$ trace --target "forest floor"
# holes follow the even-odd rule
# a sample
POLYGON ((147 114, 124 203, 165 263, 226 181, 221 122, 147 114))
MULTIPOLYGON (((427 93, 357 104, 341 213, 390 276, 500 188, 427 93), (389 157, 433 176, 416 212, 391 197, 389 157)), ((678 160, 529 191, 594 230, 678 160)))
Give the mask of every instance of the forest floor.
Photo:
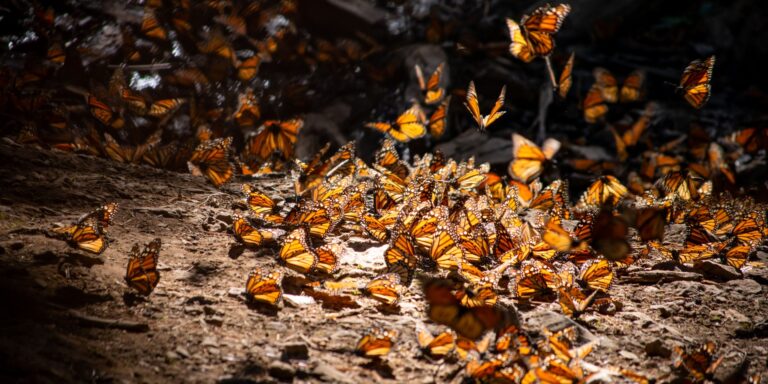
MULTIPOLYGON (((5 310, 0 319, 0 382, 259 382, 282 381, 309 382, 441 382, 462 380, 461 364, 457 360, 432 361, 422 356, 415 338, 414 319, 425 319, 425 303, 416 280, 395 310, 381 308, 374 300, 350 294, 347 301, 325 300, 315 293, 312 304, 287 294, 280 309, 271 311, 248 304, 243 294, 246 278, 253 267, 275 265, 276 248, 240 253, 231 249, 234 239, 228 230, 241 201, 240 184, 247 181, 277 196, 290 197, 291 186, 289 177, 234 180, 219 191, 208 185, 205 179, 142 166, 124 165, 102 159, 18 146, 5 141, 0 144, 0 295, 5 310), (44 230, 71 222, 101 204, 113 201, 120 203, 119 212, 109 230, 110 247, 96 258, 73 250, 62 241, 45 236, 44 230), (123 281, 129 251, 135 242, 144 244, 156 237, 162 238, 159 285, 148 299, 134 297, 123 281), (353 354, 358 339, 370 327, 385 324, 400 331, 393 351, 378 363, 353 354)), ((757 253, 763 267, 747 267, 742 276, 713 263, 691 271, 678 271, 659 259, 644 259, 623 273, 610 291, 616 305, 604 313, 586 313, 576 323, 582 339, 600 342, 586 361, 595 365, 627 368, 664 381, 671 381, 673 345, 695 345, 707 340, 715 340, 724 359, 715 376, 723 380, 737 376, 747 364, 750 372, 765 371, 768 360, 768 273, 765 267, 768 253, 757 253)), ((384 270, 383 246, 343 232, 330 240, 344 246, 341 269, 347 278, 364 282, 384 270)), ((525 330, 535 333, 555 323, 573 322, 561 314, 557 303, 536 303, 519 309, 525 330)), ((298 279, 285 279, 284 288, 288 294, 303 295, 298 279)))

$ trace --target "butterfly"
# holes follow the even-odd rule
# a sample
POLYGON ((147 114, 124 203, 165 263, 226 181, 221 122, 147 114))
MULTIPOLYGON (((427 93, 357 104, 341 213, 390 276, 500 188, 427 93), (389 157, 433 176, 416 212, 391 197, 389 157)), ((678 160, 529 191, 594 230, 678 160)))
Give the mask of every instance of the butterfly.
POLYGON ((232 143, 232 137, 222 138, 210 140, 202 143, 195 149, 189 161, 195 168, 204 175, 217 187, 221 186, 231 179, 234 174, 234 168, 229 159, 230 147, 232 143))
POLYGON ((666 219, 668 212, 667 208, 646 207, 636 212, 635 226, 642 242, 653 240, 663 240, 666 223, 666 219))
POLYGON ((383 167, 402 179, 404 179, 408 176, 409 172, 407 164, 400 160, 400 157, 395 147, 395 143, 393 140, 385 139, 380 149, 375 153, 375 163, 383 167))
POLYGON ((615 103, 618 101, 625 102, 633 102, 638 101, 642 98, 644 90, 645 72, 641 70, 635 70, 625 79, 619 91, 617 79, 606 69, 598 67, 593 70, 593 76, 595 77, 597 86, 600 90, 603 98, 606 102, 615 103))
POLYGON ((108 133, 104 133, 105 142, 104 149, 108 157, 115 161, 126 163, 139 163, 147 152, 159 144, 161 139, 162 130, 158 130, 149 137, 146 142, 137 146, 122 146, 108 133))
POLYGON ((245 218, 239 215, 235 215, 232 227, 235 238, 241 243, 248 247, 256 248, 261 246, 265 240, 273 240, 273 234, 268 231, 263 231, 256 228, 245 218))
POLYGON ((54 232, 63 234, 69 245, 96 254, 100 254, 108 247, 108 241, 105 235, 106 229, 112 224, 112 219, 115 215, 118 209, 118 203, 108 203, 81 217, 75 225, 55 229, 54 232))
POLYGON ((559 96, 563 99, 565 99, 572 85, 572 73, 574 62, 575 57, 575 53, 571 53, 567 62, 560 74, 558 83, 557 92, 559 96))
POLYGON ((561 143, 554 139, 550 138, 545 141, 541 148, 526 138, 514 132, 512 138, 513 148, 512 146, 513 158, 508 167, 508 173, 514 179, 526 184, 530 183, 540 175, 544 170, 546 166, 560 149, 561 143))
POLYGON ((298 168, 295 175, 294 186, 296 193, 300 195, 313 190, 319 186, 327 178, 335 174, 346 176, 353 174, 356 170, 357 166, 355 162, 355 142, 351 141, 343 146, 333 155, 327 159, 322 158, 330 147, 328 143, 306 164, 296 158, 294 161, 298 168))
POLYGON ((511 42, 509 49, 511 54, 517 58, 525 62, 529 62, 538 56, 548 56, 553 50, 555 46, 554 35, 560 28, 564 20, 570 11, 570 6, 566 4, 560 4, 554 7, 547 5, 538 8, 530 15, 525 15, 521 20, 520 25, 511 19, 507 19, 507 24, 509 31, 511 42))
POLYGON ((451 280, 443 279, 431 279, 423 283, 424 294, 428 304, 427 313, 429 318, 436 323, 449 326, 460 335, 472 340, 476 340, 489 330, 501 330, 512 324, 517 324, 517 318, 514 310, 501 303, 497 303, 492 306, 479 306, 470 308, 463 306, 455 293, 456 285, 451 280))
POLYGON ((616 262, 624 262, 631 263, 628 259, 631 249, 630 245, 627 240, 629 224, 621 216, 615 216, 610 210, 604 209, 595 217, 593 224, 592 233, 593 238, 591 244, 592 248, 603 255, 607 259, 616 262))
POLYGON ((301 273, 309 273, 314 270, 318 262, 317 256, 310 248, 307 231, 304 227, 299 227, 291 232, 284 240, 281 248, 279 252, 279 258, 289 268, 301 273))
POLYGON ((510 291, 520 299, 528 299, 539 296, 546 296, 552 293, 559 285, 557 276, 550 264, 533 259, 523 261, 516 277, 510 281, 510 291))
POLYGON ((686 171, 674 171, 667 174, 656 182, 656 186, 663 196, 671 196, 686 201, 698 201, 700 197, 699 189, 702 185, 704 181, 701 177, 693 173, 686 171))
POLYGON ((711 90, 710 83, 715 62, 715 56, 713 55, 704 60, 695 60, 688 65, 685 69, 677 89, 682 92, 685 99, 690 105, 697 109, 701 108, 709 99, 711 90))
POLYGON ((440 63, 426 82, 421 68, 417 63, 414 68, 420 88, 424 95, 424 102, 428 105, 439 103, 445 95, 445 90, 441 87, 440 87, 442 71, 443 71, 444 63, 440 63))
POLYGON ((177 109, 182 105, 186 103, 186 99, 178 98, 174 98, 170 99, 164 99, 155 101, 151 104, 147 113, 149 116, 156 117, 163 117, 169 114, 177 109))
POLYGON ((604 292, 607 292, 613 282, 614 274, 608 261, 604 259, 594 259, 588 261, 582 265, 578 278, 581 283, 587 287, 594 290, 600 290, 604 292))
POLYGON ((448 108, 450 104, 451 96, 447 96, 443 101, 435 110, 431 115, 428 122, 428 127, 430 135, 436 139, 438 139, 443 136, 447 128, 447 124, 448 108))
POLYGON ((617 206, 629 193, 626 187, 615 177, 611 175, 606 175, 598 178, 589 186, 580 199, 579 205, 584 207, 599 208, 605 205, 612 206, 617 206))
POLYGON ((367 123, 365 126, 376 130, 383 133, 387 134, 399 142, 403 143, 412 140, 420 138, 426 134, 426 128, 421 117, 422 113, 418 106, 414 106, 401 114, 396 120, 394 124, 386 122, 381 122, 367 123))
POLYGON ((460 241, 459 236, 455 233, 455 229, 445 223, 438 223, 437 227, 434 233, 429 253, 430 258, 439 268, 447 270, 456 270, 458 267, 458 262, 464 258, 464 252, 456 243, 460 241))
POLYGON ((282 121, 271 120, 265 121, 255 134, 248 139, 244 151, 249 155, 263 161, 268 159, 273 152, 278 151, 286 159, 292 158, 294 153, 294 145, 297 139, 297 136, 304 123, 302 119, 294 119, 290 120, 282 121))
POLYGON ((613 126, 609 126, 610 129, 615 141, 617 150, 617 155, 620 161, 625 161, 629 156, 626 149, 630 147, 635 147, 638 143, 642 135, 648 127, 655 112, 656 107, 656 103, 648 103, 644 111, 638 119, 630 126, 618 131, 613 126))
POLYGON ((244 82, 249 81, 255 77, 258 73, 261 59, 258 55, 254 55, 240 62, 237 68, 237 74, 239 79, 244 82))
POLYGON ((416 268, 418 264, 418 260, 415 253, 412 236, 406 230, 402 229, 393 234, 391 242, 384 255, 388 273, 394 273, 400 276, 400 280, 405 286, 409 286, 412 280, 416 268))
POLYGON ((339 261, 338 252, 334 246, 327 244, 313 250, 315 251, 317 261, 312 271, 318 273, 330 275, 334 273, 338 269, 339 261))
POLYGON ((768 128, 744 128, 733 133, 727 136, 726 140, 730 142, 735 143, 742 147, 745 152, 751 154, 756 153, 758 150, 768 148, 768 128))
POLYGON ((477 123, 481 132, 484 132, 487 128, 489 126, 499 118, 507 112, 505 111, 500 111, 504 104, 506 90, 506 86, 502 87, 499 97, 488 115, 483 116, 481 113, 474 82, 470 81, 467 91, 467 95, 465 105, 477 123))
POLYGON ((249 299, 258 302, 276 306, 282 298, 283 292, 281 284, 284 274, 281 269, 275 269, 271 271, 264 268, 256 267, 249 275, 246 284, 246 294, 249 299))
POLYGON ((379 357, 388 354, 393 346, 397 336, 397 331, 393 330, 388 330, 381 328, 375 328, 368 332, 359 340, 355 349, 358 354, 368 357, 379 357))
POLYGON ((434 358, 443 358, 453 351, 456 346, 456 336, 454 332, 449 329, 435 336, 422 324, 418 324, 416 329, 417 335, 417 339, 420 349, 426 354, 434 358))
POLYGON ((146 8, 143 15, 140 31, 145 36, 159 40, 167 40, 167 33, 165 29, 159 22, 154 13, 150 8, 146 8))
POLYGON ((307 228, 310 235, 319 238, 325 237, 328 232, 333 230, 340 219, 340 210, 336 208, 328 206, 312 201, 304 200, 293 208, 286 216, 284 220, 287 223, 293 225, 301 225, 307 228))
POLYGON ((595 123, 602 119, 607 113, 609 109, 606 103, 606 100, 600 87, 596 84, 594 84, 587 93, 582 103, 583 114, 586 122, 591 123, 595 123))
POLYGON ((92 95, 87 95, 87 102, 91 113, 93 117, 106 126, 111 127, 115 129, 119 129, 123 128, 125 124, 125 120, 120 116, 111 108, 109 106, 92 95))
POLYGON ((283 221, 283 217, 279 215, 279 208, 271 198, 262 192, 259 191, 254 187, 248 184, 242 184, 242 190, 246 196, 246 204, 252 212, 256 214, 260 218, 265 220, 270 223, 281 224, 283 221))
POLYGON ((396 305, 400 298, 403 288, 400 277, 397 273, 387 273, 376 277, 367 283, 363 290, 363 292, 372 298, 384 304, 391 306, 396 305))
POLYGON ((593 303, 596 294, 600 291, 596 290, 588 296, 586 296, 579 287, 572 286, 574 287, 558 287, 558 303, 561 307, 561 311, 567 316, 574 318, 585 312, 588 307, 593 303))
POLYGON ((711 341, 707 341, 704 345, 701 346, 689 355, 683 347, 677 346, 673 346, 673 352, 675 356, 674 365, 675 368, 684 370, 697 381, 702 381, 706 378, 712 376, 724 358, 722 356, 716 359, 714 355, 717 351, 717 347, 715 343, 711 341))
POLYGON ((570 233, 563 228, 560 220, 557 216, 553 216, 546 222, 544 230, 542 234, 542 240, 555 250, 561 252, 568 251, 578 243, 572 239, 570 233))
POLYGON ((158 284, 161 275, 157 269, 157 265, 161 243, 160 238, 154 238, 141 252, 138 244, 134 244, 130 254, 126 272, 125 280, 128 285, 136 290, 143 295, 148 296, 158 284))
POLYGON ((386 241, 389 237, 390 231, 380 220, 369 214, 360 213, 359 216, 361 217, 360 224, 364 231, 372 237, 382 243, 386 241))
POLYGON ((635 70, 626 77, 620 90, 619 99, 622 103, 633 102, 639 101, 643 98, 644 94, 645 72, 641 70, 635 70))

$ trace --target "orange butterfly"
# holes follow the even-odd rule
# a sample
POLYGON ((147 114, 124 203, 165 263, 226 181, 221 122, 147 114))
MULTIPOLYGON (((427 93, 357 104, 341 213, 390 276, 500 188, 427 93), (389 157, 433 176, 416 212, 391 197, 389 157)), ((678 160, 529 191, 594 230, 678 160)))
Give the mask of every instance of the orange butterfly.
POLYGON ((232 229, 236 239, 247 247, 253 247, 253 248, 261 246, 265 240, 270 240, 273 238, 273 234, 268 231, 263 231, 256 228, 245 218, 237 215, 235 215, 232 229))
POLYGON ((595 83, 590 89, 583 101, 582 106, 585 121, 589 123, 595 123, 603 118, 608 113, 608 106, 606 105, 606 101, 600 87, 595 83))
POLYGON ((678 90, 683 92, 683 96, 690 105, 697 109, 701 108, 709 100, 711 88, 710 83, 715 62, 715 56, 713 55, 704 60, 695 60, 686 67, 682 76, 678 90))
POLYGON ((416 328, 417 334, 417 340, 420 347, 423 352, 428 355, 435 358, 440 358, 444 357, 453 351, 456 345, 456 336, 454 332, 449 329, 435 336, 421 323, 419 323, 416 328))
POLYGON ((281 153, 284 159, 288 159, 292 158, 294 153, 294 146, 299 132, 303 126, 303 120, 299 119, 291 119, 293 120, 281 121, 270 120, 264 122, 255 135, 249 138, 245 147, 245 152, 249 155, 254 157, 262 161, 267 160, 273 152, 277 151, 281 153))
POLYGON ((269 271, 264 268, 256 268, 248 277, 246 284, 246 294, 249 299, 254 301, 276 306, 282 298, 283 292, 281 284, 284 275, 282 271, 278 269, 269 271))
POLYGON ((575 56, 575 53, 571 53, 571 54, 565 66, 560 74, 558 84, 557 91, 559 96, 563 99, 565 99, 572 85, 572 74, 575 56))
POLYGON ((420 138, 426 134, 426 128, 423 119, 419 116, 423 114, 416 105, 401 114, 396 120, 394 124, 382 122, 367 123, 365 126, 389 135, 396 140, 400 142, 407 142, 411 140, 420 138))
POLYGON ((237 68, 238 74, 238 78, 243 82, 249 81, 255 77, 258 73, 261 59, 258 55, 255 55, 242 61, 237 68))
POLYGON ((387 273, 376 277, 367 283, 363 290, 363 292, 372 298, 386 305, 396 305, 399 300, 404 287, 401 284, 400 276, 396 273, 387 273))
POLYGON ((451 97, 449 96, 445 98, 445 99, 432 114, 429 119, 428 124, 429 131, 431 136, 437 139, 443 136, 446 130, 447 126, 448 106, 449 108, 451 97))
POLYGON ((145 36, 159 40, 167 40, 167 33, 165 29, 159 22, 154 13, 150 8, 146 8, 143 16, 142 23, 140 28, 140 32, 145 36))
POLYGON ((125 121, 122 117, 115 113, 109 106, 102 102, 92 95, 88 95, 87 100, 91 114, 104 125, 117 129, 123 128, 125 121))
POLYGON ((394 330, 386 330, 382 328, 376 328, 365 334, 358 342, 355 350, 359 354, 368 357, 379 357, 388 354, 394 344, 398 332, 394 330))
POLYGON ((421 90, 424 94, 424 102, 428 105, 436 104, 442 100, 445 95, 445 90, 440 86, 442 73, 444 65, 444 63, 440 63, 426 82, 421 68, 417 63, 414 67, 417 79, 421 90))
POLYGON ((232 164, 229 160, 229 154, 232 138, 223 138, 211 140, 201 143, 192 154, 189 163, 195 166, 191 169, 205 175, 216 187, 220 187, 232 178, 234 174, 234 168, 232 164))
POLYGON ((513 20, 507 18, 507 24, 509 31, 511 42, 509 49, 511 54, 517 58, 525 62, 531 62, 535 57, 542 56, 548 56, 553 50, 555 46, 554 35, 560 28, 563 22, 571 9, 569 5, 565 4, 560 4, 554 7, 547 5, 538 8, 530 15, 524 15, 519 24, 513 20))
POLYGON ((126 283, 131 287, 135 289, 141 294, 147 296, 151 293, 158 283, 161 275, 157 269, 157 263, 161 246, 161 239, 155 238, 145 247, 143 251, 140 251, 139 244, 135 244, 131 251, 127 267, 125 279, 126 283))
POLYGON ((173 98, 171 99, 164 99, 153 102, 149 108, 148 115, 154 117, 163 117, 174 111, 186 102, 186 99, 180 98, 173 98))
POLYGON ((484 131, 494 122, 503 115, 504 115, 506 111, 501 111, 505 100, 506 86, 502 87, 499 97, 488 115, 481 115, 480 109, 474 82, 471 80, 467 91, 467 95, 465 105, 479 126, 480 131, 484 131))
POLYGON ((151 135, 144 144, 136 146, 121 146, 109 133, 104 133, 105 142, 104 149, 108 157, 115 161, 126 163, 132 163, 136 164, 140 162, 146 153, 160 143, 161 139, 162 130, 159 130, 151 135))
POLYGON ((508 167, 508 172, 511 177, 525 184, 529 184, 542 173, 546 166, 559 150, 561 143, 554 139, 550 138, 545 141, 541 148, 521 135, 514 133, 512 137, 513 147, 513 158, 508 167))
POLYGON ((715 354, 717 350, 717 346, 713 341, 708 341, 692 353, 688 353, 685 349, 679 346, 674 346, 673 351, 675 356, 674 367, 678 369, 682 369, 698 382, 711 377, 719 366, 723 359, 723 355, 719 358, 715 358, 715 354))

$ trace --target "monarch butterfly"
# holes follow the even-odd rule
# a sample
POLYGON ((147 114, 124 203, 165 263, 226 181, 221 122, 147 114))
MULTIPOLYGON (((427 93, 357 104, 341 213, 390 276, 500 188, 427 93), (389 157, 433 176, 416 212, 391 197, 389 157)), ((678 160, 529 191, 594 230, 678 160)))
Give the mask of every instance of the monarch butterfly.
POLYGON ((546 139, 541 148, 531 141, 519 134, 513 133, 512 138, 513 148, 512 146, 513 158, 508 167, 508 172, 511 177, 525 184, 529 184, 542 173, 546 166, 560 149, 561 143, 553 138, 546 139))
POLYGON ((434 358, 443 358, 453 351, 456 345, 456 336, 454 332, 449 329, 435 336, 428 330, 426 328, 423 324, 419 323, 416 330, 418 343, 422 352, 434 358))
POLYGON ((391 306, 396 305, 399 300, 403 290, 400 276, 396 273, 387 273, 376 277, 367 283, 363 290, 363 292, 372 298, 384 304, 391 306))
POLYGON ((499 97, 488 115, 481 115, 480 109, 474 82, 470 81, 467 91, 467 95, 465 105, 477 123, 481 132, 484 132, 487 128, 489 126, 499 118, 507 112, 505 111, 500 111, 504 104, 506 90, 506 86, 502 87, 499 97))
POLYGON ((457 244, 459 237, 455 232, 454 228, 445 223, 438 223, 437 227, 433 236, 433 240, 429 251, 429 255, 431 259, 439 268, 447 270, 458 270, 458 262, 464 258, 464 252, 457 244))
POLYGON ((588 307, 592 304, 596 295, 600 291, 596 290, 588 296, 583 293, 579 287, 558 287, 558 302, 563 313, 567 316, 574 318, 585 312, 588 307))
POLYGON ((120 204, 114 202, 110 202, 99 207, 92 212, 85 216, 85 218, 95 218, 102 229, 106 231, 112 223, 112 219, 117 213, 120 204))
POLYGON ((558 285, 558 278, 553 269, 543 262, 534 259, 524 261, 516 277, 510 281, 510 291, 515 294, 517 298, 524 300, 539 296, 545 296, 551 294, 558 285))
POLYGON ((675 356, 674 365, 675 368, 684 370, 697 381, 703 381, 706 377, 711 377, 722 361, 723 357, 715 359, 715 354, 717 350, 717 346, 713 341, 708 341, 690 354, 683 348, 679 346, 673 346, 673 352, 675 356))
POLYGON ((600 253, 607 259, 615 262, 622 261, 629 261, 627 258, 631 251, 631 247, 627 240, 628 230, 628 223, 622 218, 618 216, 614 216, 610 210, 601 210, 599 214, 594 218, 592 233, 593 237, 591 245, 594 250, 600 253))
POLYGON ((413 245, 413 240, 410 234, 404 230, 399 230, 393 235, 391 244, 384 255, 388 273, 395 273, 400 276, 400 280, 405 286, 409 286, 418 263, 413 245))
POLYGON ((664 208, 646 207, 638 211, 636 215, 635 226, 642 242, 653 240, 663 240, 668 210, 664 208))
POLYGON ((338 268, 339 263, 338 252, 335 247, 329 245, 325 245, 313 250, 316 255, 317 262, 312 272, 318 272, 324 274, 333 274, 338 268))
POLYGON ((233 223, 233 232, 236 239, 241 243, 248 247, 258 247, 262 245, 265 240, 271 240, 273 237, 272 233, 268 231, 262 231, 252 226, 245 217, 235 215, 233 223))
POLYGON ((709 99, 711 91, 710 83, 715 62, 715 56, 713 55, 704 60, 695 60, 688 65, 684 71, 678 87, 678 91, 682 91, 685 99, 690 105, 699 110, 709 99))
POLYGON ((575 53, 572 52, 566 64, 560 74, 558 84, 557 91, 560 98, 565 99, 572 85, 572 73, 574 62, 575 57, 575 53))
POLYGON ((739 219, 733 228, 731 235, 734 236, 739 243, 745 245, 754 245, 762 241, 763 237, 763 231, 753 215, 739 219))
POLYGON ((615 177, 611 175, 606 175, 598 178, 589 186, 580 199, 579 206, 597 208, 604 206, 617 206, 621 200, 625 198, 628 193, 627 188, 615 177))
POLYGON ((282 298, 283 292, 281 284, 284 275, 281 269, 275 269, 269 272, 266 268, 256 268, 249 275, 246 284, 246 294, 249 299, 254 301, 276 306, 282 298))
POLYGON ((420 138, 426 134, 426 128, 423 121, 420 117, 422 113, 418 107, 414 106, 401 114, 396 120, 394 124, 382 122, 367 123, 365 126, 376 130, 390 136, 399 142, 407 142, 411 140, 420 138))
POLYGON ((507 19, 507 24, 512 42, 509 48, 512 55, 525 62, 529 62, 538 56, 547 56, 551 53, 555 46, 554 35, 560 28, 565 18, 571 10, 570 6, 566 4, 560 4, 554 7, 547 5, 538 8, 530 15, 523 16, 519 25, 511 19, 507 19))
POLYGON ((314 270, 318 262, 317 256, 310 248, 307 230, 303 226, 292 231, 285 239, 279 252, 279 256, 282 261, 289 268, 301 273, 308 273, 314 270))
POLYGON ((542 236, 542 240, 555 250, 561 252, 569 251, 575 244, 569 232, 562 227, 560 219, 553 215, 546 223, 542 236))
POLYGON ((147 110, 147 102, 143 96, 130 90, 130 89, 126 87, 121 91, 120 96, 121 101, 125 103, 130 110, 135 113, 140 115, 144 115, 147 110))
MULTIPOLYGON (((250 127, 255 126, 256 122, 260 119, 261 114, 257 99, 252 89, 248 88, 245 92, 241 93, 238 97, 238 106, 236 111, 232 116, 240 127, 250 127)), ((245 151, 252 156, 262 148, 257 146, 256 149, 251 149, 245 151)), ((276 144, 273 142, 269 142, 266 144, 276 144)), ((261 131, 256 131, 257 135, 261 131)), ((274 147, 269 149, 274 151, 274 147)), ((290 158, 290 156, 286 156, 286 158, 290 158)), ((246 142, 246 148, 248 143, 246 142)))
POLYGON ((582 284, 591 289, 607 292, 613 282, 614 274, 608 261, 604 259, 594 259, 586 262, 581 268, 579 279, 582 284))
POLYGON ((231 179, 234 174, 234 168, 229 159, 229 153, 232 140, 231 136, 226 138, 222 138, 210 140, 202 143, 195 149, 189 161, 189 163, 196 167, 201 172, 217 187, 221 186, 231 179))
POLYGON ((52 43, 48 49, 46 57, 48 61, 57 64, 63 64, 66 60, 66 53, 61 42, 56 42, 52 43))
POLYGON ((683 264, 709 259, 714 257, 721 253, 727 244, 711 242, 713 243, 699 244, 686 244, 685 248, 676 252, 671 253, 678 263, 683 264))
POLYGON ((393 330, 386 330, 382 328, 376 328, 366 333, 358 342, 355 350, 360 355, 368 357, 379 357, 388 354, 393 346, 397 336, 397 331, 393 330))
POLYGON ((278 214, 279 208, 271 198, 262 192, 259 191, 249 184, 242 184, 242 190, 246 195, 245 201, 250 210, 255 213, 259 217, 271 223, 279 224, 283 222, 283 218, 278 214))
POLYGON ((457 298, 459 299, 462 306, 470 308, 485 306, 491 306, 495 305, 498 299, 497 293, 495 291, 492 284, 482 281, 476 284, 469 284, 462 289, 458 290, 456 294, 457 298))
POLYGON ((351 141, 343 146, 332 156, 324 160, 323 158, 329 147, 328 143, 306 164, 297 159, 295 162, 298 166, 298 175, 294 176, 294 188, 297 194, 304 194, 308 191, 312 191, 316 188, 327 178, 335 174, 346 176, 353 174, 356 170, 355 155, 355 142, 351 141))
POLYGON ((558 179, 551 183, 533 198, 529 204, 529 209, 536 209, 543 212, 549 212, 563 219, 570 219, 570 213, 569 209, 570 205, 568 197, 568 186, 567 181, 558 179))
POLYGON ((596 84, 594 84, 587 93, 583 101, 582 106, 585 121, 588 123, 595 123, 601 120, 607 113, 609 109, 606 103, 606 100, 600 87, 596 84))
POLYGON ((496 374, 497 370, 501 368, 505 361, 500 358, 493 357, 488 359, 489 360, 472 359, 468 361, 465 367, 468 376, 476 380, 486 379, 496 374))
POLYGON ((380 242, 385 242, 389 237, 389 231, 385 225, 378 219, 373 216, 368 214, 360 213, 360 224, 364 231, 374 238, 380 242))
POLYGON ((726 140, 730 142, 735 143, 742 147, 746 153, 753 154, 757 152, 758 150, 768 148, 768 128, 746 128, 737 131, 727 136, 726 140))
POLYGON ((729 265, 737 269, 741 269, 746 263, 748 259, 750 254, 754 251, 754 246, 746 245, 736 245, 728 250, 725 254, 721 254, 721 258, 729 265))
POLYGON ((489 330, 498 330, 503 329, 513 323, 517 324, 517 318, 512 309, 500 303, 492 306, 481 306, 470 308, 462 306, 459 300, 453 292, 455 284, 448 279, 431 279, 423 283, 425 297, 429 305, 427 310, 429 318, 436 323, 449 326, 460 335, 472 340, 476 340, 489 330))
POLYGON ((141 252, 138 244, 134 244, 130 254, 125 277, 125 280, 128 286, 135 289, 142 295, 148 296, 158 284, 160 278, 160 274, 157 270, 157 263, 161 246, 161 240, 155 237, 141 252))
POLYGON ((233 64, 235 64, 236 59, 234 50, 231 44, 220 30, 213 30, 206 41, 198 45, 198 47, 202 53, 215 55, 227 60, 233 64))
POLYGON ((105 235, 104 231, 97 218, 92 216, 87 216, 74 225, 67 227, 55 229, 55 232, 63 234, 64 238, 70 246, 84 250, 96 254, 101 254, 107 247, 109 243, 105 235))
POLYGON ((688 171, 673 171, 675 172, 670 172, 656 182, 656 186, 663 194, 663 196, 671 196, 686 201, 698 201, 700 197, 699 189, 704 181, 702 178, 688 171))
POLYGON ((150 8, 146 8, 143 15, 140 31, 145 36, 159 40, 167 40, 167 33, 165 29, 159 22, 154 13, 150 8))
POLYGON ((237 70, 238 78, 244 82, 249 81, 255 77, 258 73, 261 60, 258 55, 254 55, 244 60, 238 65, 237 70))
POLYGON ((429 78, 426 83, 424 77, 421 67, 417 64, 414 67, 417 79, 421 90, 424 95, 424 102, 428 105, 436 104, 442 100, 445 95, 445 91, 441 86, 441 77, 444 65, 444 63, 440 63, 429 78))
POLYGON ((115 161, 126 163, 139 163, 147 152, 148 151, 156 146, 161 140, 162 131, 158 130, 148 138, 146 142, 137 146, 121 146, 109 133, 104 133, 105 142, 104 149, 108 157, 115 161))
POLYGON ((308 228, 310 235, 320 238, 325 237, 327 233, 335 228, 337 221, 340 217, 333 216, 329 210, 330 207, 323 206, 322 204, 305 200, 295 206, 286 216, 284 220, 287 223, 293 225, 302 225, 308 228))
POLYGON ((428 126, 430 135, 436 139, 442 137, 446 130, 447 124, 448 108, 450 104, 451 97, 450 95, 443 100, 443 101, 435 110, 431 115, 428 122, 428 126))
POLYGON ((153 102, 149 108, 148 115, 154 117, 163 117, 176 110, 182 105, 186 103, 186 99, 180 98, 174 98, 170 99, 163 99, 153 102))
POLYGON ((473 262, 477 262, 483 260, 485 260, 492 255, 492 246, 490 238, 482 226, 475 226, 474 228, 460 236, 460 244, 464 251, 466 260, 473 262))
POLYGON ((643 98, 644 94, 645 72, 641 70, 635 70, 626 77, 620 90, 620 101, 623 103, 640 101, 643 98))
POLYGON ((124 119, 113 111, 113 109, 92 95, 87 95, 87 101, 91 114, 100 122, 106 126, 116 129, 122 129, 125 123, 124 119))
MULTIPOLYGON (((455 349, 461 359, 466 360, 470 356, 485 354, 489 349, 493 340, 494 336, 493 332, 488 332, 478 341, 459 335, 456 336, 455 349)), ((513 324, 509 328, 515 327, 513 324)))
POLYGON ((262 161, 267 160, 273 152, 279 151, 286 160, 292 158, 294 153, 294 145, 297 139, 297 135, 303 126, 303 120, 299 119, 294 119, 285 121, 268 120, 264 122, 255 135, 250 137, 246 143, 245 152, 250 155, 262 161))
POLYGON ((406 164, 402 161, 401 161, 398 153, 395 147, 395 142, 389 139, 385 139, 380 149, 375 153, 375 160, 376 164, 381 166, 388 170, 403 180, 408 176, 409 170, 406 164))
POLYGON ((642 135, 649 125, 656 108, 656 104, 652 103, 648 103, 644 111, 635 123, 620 133, 612 126, 609 127, 614 137, 617 151, 617 155, 620 161, 625 161, 628 157, 627 148, 636 146, 642 135))

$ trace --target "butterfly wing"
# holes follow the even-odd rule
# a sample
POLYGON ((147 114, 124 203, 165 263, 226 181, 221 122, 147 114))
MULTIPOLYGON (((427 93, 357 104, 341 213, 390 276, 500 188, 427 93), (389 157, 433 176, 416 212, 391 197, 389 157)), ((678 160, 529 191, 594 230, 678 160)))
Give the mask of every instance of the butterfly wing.
POLYGON ((575 57, 575 53, 571 53, 571 54, 567 62, 559 76, 558 87, 557 91, 560 98, 565 99, 572 85, 572 73, 575 57))
POLYGON ((715 62, 715 56, 713 55, 703 61, 696 60, 686 67, 680 82, 680 87, 684 93, 684 97, 694 108, 699 109, 709 100, 710 94, 710 83, 715 62))

